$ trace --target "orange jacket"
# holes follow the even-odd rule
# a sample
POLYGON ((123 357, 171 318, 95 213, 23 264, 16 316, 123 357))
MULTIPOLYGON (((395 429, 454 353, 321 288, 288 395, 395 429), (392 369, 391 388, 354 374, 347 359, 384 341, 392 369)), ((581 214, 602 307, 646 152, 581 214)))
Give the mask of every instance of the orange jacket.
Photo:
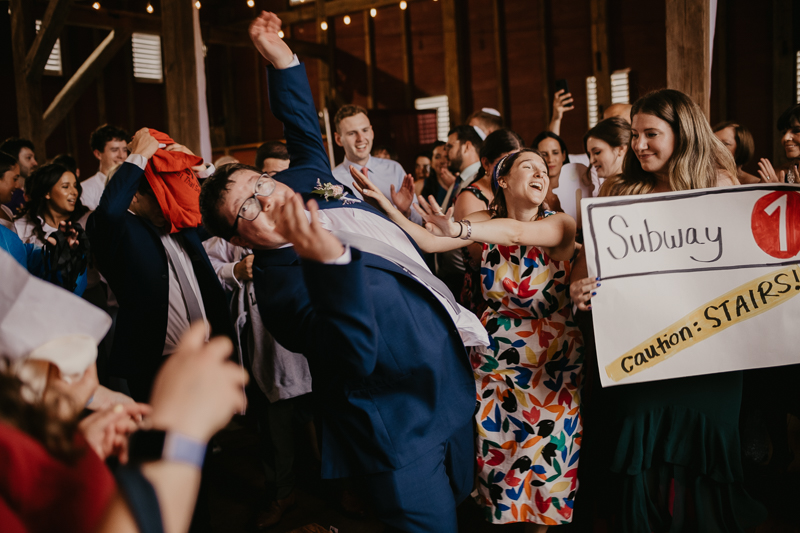
MULTIPOLYGON (((145 168, 144 173, 155 195, 165 217, 168 231, 173 234, 184 228, 198 227, 201 223, 201 217, 199 203, 200 184, 197 176, 191 167, 201 165, 204 160, 200 157, 181 152, 158 149, 145 168)), ((168 146, 176 142, 166 134, 150 128, 151 135, 160 143, 168 146)))

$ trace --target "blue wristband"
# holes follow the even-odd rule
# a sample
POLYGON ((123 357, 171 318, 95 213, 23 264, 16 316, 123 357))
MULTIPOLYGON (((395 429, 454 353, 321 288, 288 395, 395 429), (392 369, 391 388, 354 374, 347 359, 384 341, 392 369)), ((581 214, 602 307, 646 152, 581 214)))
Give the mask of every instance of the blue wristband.
POLYGON ((162 455, 163 460, 187 463, 202 469, 207 445, 204 443, 176 432, 170 431, 166 433, 162 455))

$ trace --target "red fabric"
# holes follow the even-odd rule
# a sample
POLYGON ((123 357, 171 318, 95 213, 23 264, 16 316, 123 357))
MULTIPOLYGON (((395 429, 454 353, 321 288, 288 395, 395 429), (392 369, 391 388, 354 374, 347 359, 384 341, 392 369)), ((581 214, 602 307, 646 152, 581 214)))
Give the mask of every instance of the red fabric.
MULTIPOLYGON (((204 160, 200 157, 191 155, 181 152, 158 149, 153 157, 149 160, 144 172, 149 184, 153 190, 164 215, 170 233, 177 233, 180 229, 196 227, 201 224, 201 215, 199 207, 199 199, 200 187, 198 178, 191 167, 201 165, 204 160)), ((151 135, 158 141, 168 146, 176 142, 166 134, 150 128, 151 135)))
POLYGON ((49 533, 55 531, 69 533, 93 532, 97 527, 116 489, 113 477, 103 462, 85 443, 81 435, 78 444, 86 448, 74 465, 68 465, 52 457, 39 442, 8 424, 0 422, 0 530, 7 532, 49 533))

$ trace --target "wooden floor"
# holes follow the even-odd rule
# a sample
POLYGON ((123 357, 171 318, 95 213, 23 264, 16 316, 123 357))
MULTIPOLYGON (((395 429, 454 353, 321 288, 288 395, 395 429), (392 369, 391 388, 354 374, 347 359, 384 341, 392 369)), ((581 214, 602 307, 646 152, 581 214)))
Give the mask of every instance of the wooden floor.
MULTIPOLYGON (((257 456, 257 439, 254 433, 244 425, 234 422, 212 441, 212 454, 207 461, 208 499, 206 503, 210 517, 211 531, 215 533, 241 533, 257 531, 255 524, 258 513, 265 509, 272 496, 265 485, 261 466, 257 456)), ((331 526, 343 533, 392 533, 389 529, 373 518, 352 519, 344 515, 338 504, 338 486, 336 482, 321 480, 312 470, 299 468, 298 477, 298 502, 285 513, 281 522, 266 531, 272 533, 311 532, 328 531, 331 526), (317 524, 323 529, 308 529, 313 524, 317 524)), ((800 477, 792 475, 775 477, 753 477, 752 494, 758 494, 761 499, 772 502, 770 519, 756 529, 753 533, 800 533, 800 477)), ((468 500, 459 507, 459 533, 522 533, 524 527, 520 524, 497 526, 486 523, 476 505, 468 500)), ((573 525, 550 528, 555 533, 577 533, 579 529, 573 525)), ((597 532, 606 531, 597 527, 579 530, 597 532)), ((795 435, 800 435, 800 427, 796 427, 795 435)))

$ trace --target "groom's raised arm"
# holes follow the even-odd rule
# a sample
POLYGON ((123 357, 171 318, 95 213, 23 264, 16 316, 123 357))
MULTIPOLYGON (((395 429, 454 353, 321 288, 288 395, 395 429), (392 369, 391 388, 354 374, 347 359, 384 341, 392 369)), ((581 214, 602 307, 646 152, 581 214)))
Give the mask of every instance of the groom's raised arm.
POLYGON ((249 35, 260 54, 272 64, 268 69, 268 80, 270 107, 273 115, 284 124, 284 131, 292 166, 304 165, 312 165, 330 170, 330 163, 322 143, 317 115, 304 66, 297 63, 295 56, 289 47, 278 34, 282 21, 273 13, 263 12, 249 27, 249 35))

